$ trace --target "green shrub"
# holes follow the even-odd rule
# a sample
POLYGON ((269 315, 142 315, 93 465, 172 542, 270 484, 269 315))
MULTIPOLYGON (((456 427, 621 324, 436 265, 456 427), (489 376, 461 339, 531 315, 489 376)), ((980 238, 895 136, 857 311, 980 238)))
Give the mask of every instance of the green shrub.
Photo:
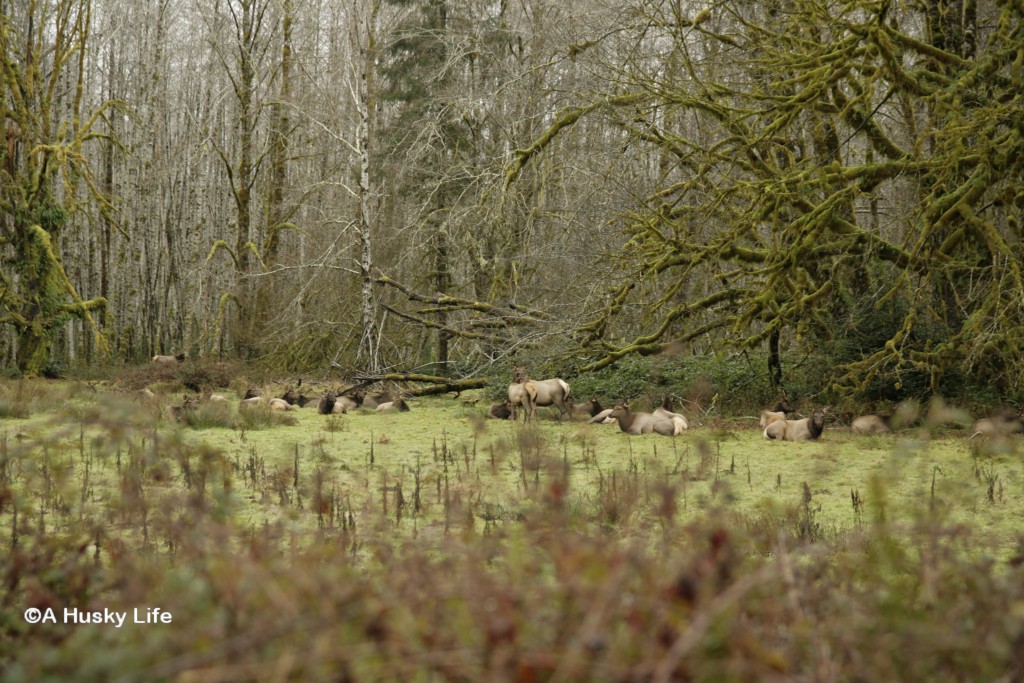
POLYGON ((225 401, 201 401, 195 410, 190 411, 187 415, 187 423, 190 428, 195 429, 224 428, 233 430, 239 423, 240 419, 233 405, 225 401))
POLYGON ((280 425, 292 426, 298 423, 298 419, 287 411, 274 411, 265 405, 250 406, 242 404, 238 410, 238 420, 237 427, 246 430, 268 429, 280 425))

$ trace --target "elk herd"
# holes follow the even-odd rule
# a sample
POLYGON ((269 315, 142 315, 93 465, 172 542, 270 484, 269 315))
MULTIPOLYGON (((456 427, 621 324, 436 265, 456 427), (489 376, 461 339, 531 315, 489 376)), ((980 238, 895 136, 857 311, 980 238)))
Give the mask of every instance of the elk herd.
MULTIPOLYGON (((535 420, 537 407, 555 407, 558 411, 558 420, 585 420, 589 424, 617 425, 623 433, 632 435, 655 434, 676 437, 689 428, 688 418, 674 409, 671 395, 665 395, 660 405, 651 412, 633 411, 624 400, 606 409, 596 396, 576 405, 568 383, 560 378, 532 380, 523 367, 516 367, 504 401, 490 405, 487 414, 488 418, 517 421, 521 413, 524 424, 535 420)), ((358 386, 342 390, 328 389, 320 399, 311 399, 289 386, 281 397, 262 396, 258 389, 250 387, 240 401, 240 409, 264 407, 272 411, 290 411, 314 406, 320 415, 344 414, 356 411, 387 412, 409 412, 409 404, 399 393, 386 390, 372 394, 358 386)), ((765 439, 783 441, 816 441, 824 432, 827 418, 833 415, 832 407, 813 408, 810 416, 797 419, 790 417, 796 412, 784 391, 772 408, 761 412, 758 422, 765 439)), ((917 407, 898 406, 893 414, 873 414, 856 417, 850 421, 850 433, 861 436, 887 434, 917 421, 917 407)), ((1024 410, 1005 410, 993 416, 976 420, 971 429, 971 437, 1024 434, 1024 410)), ((168 407, 168 417, 179 422, 186 421, 188 413, 199 406, 198 396, 186 396, 182 404, 168 407)), ((153 356, 153 362, 159 364, 176 364, 184 359, 180 356, 153 356)), ((211 402, 227 402, 226 396, 207 392, 202 399, 211 402)), ((140 393, 145 399, 155 399, 153 392, 145 388, 140 393)))
MULTIPOLYGON (((660 406, 651 412, 633 412, 625 401, 620 402, 611 408, 604 408, 596 396, 576 406, 568 384, 562 379, 530 380, 524 368, 519 367, 514 370, 514 382, 508 386, 508 398, 489 407, 488 418, 516 420, 521 410, 526 423, 534 419, 536 406, 555 406, 559 409, 558 418, 584 419, 590 424, 617 424, 622 432, 634 435, 653 433, 670 436, 679 435, 689 427, 685 416, 673 410, 671 395, 665 395, 660 406)), ((830 406, 814 408, 809 417, 791 419, 795 410, 784 391, 772 408, 760 412, 759 425, 766 440, 791 441, 816 441, 824 432, 827 418, 834 413, 830 406)), ((850 423, 850 433, 860 436, 887 434, 917 421, 917 408, 900 405, 894 414, 874 414, 855 417, 850 423)), ((992 417, 976 420, 971 429, 971 436, 1001 436, 1024 433, 1024 409, 1018 411, 1006 410, 992 417)))
MULTIPOLYGON (((318 414, 344 414, 362 409, 378 413, 391 412, 408 412, 411 408, 401 395, 386 391, 370 394, 361 389, 328 390, 320 400, 311 399, 289 386, 281 397, 264 396, 260 389, 250 386, 239 401, 239 408, 243 410, 263 408, 273 411, 293 411, 307 407, 316 407, 318 414)), ((200 404, 200 397, 185 394, 182 404, 168 406, 167 413, 172 420, 178 422, 186 422, 189 413, 197 409, 200 404)), ((227 397, 207 391, 201 398, 206 402, 228 402, 227 397)), ((156 395, 150 389, 143 389, 139 393, 144 399, 155 399, 156 395)), ((301 378, 297 384, 301 387, 301 378)))

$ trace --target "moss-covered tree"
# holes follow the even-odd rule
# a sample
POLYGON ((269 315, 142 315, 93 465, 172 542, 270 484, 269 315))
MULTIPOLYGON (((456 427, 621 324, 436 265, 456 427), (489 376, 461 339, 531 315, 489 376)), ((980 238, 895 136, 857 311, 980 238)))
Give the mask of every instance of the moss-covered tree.
POLYGON ((818 349, 846 348, 833 379, 841 386, 862 390, 882 379, 896 389, 912 377, 922 390, 938 390, 945 376, 970 374, 1009 392, 1024 390, 1024 299, 1021 219, 1024 140, 1020 106, 1024 31, 1020 6, 1012 3, 964 3, 960 15, 940 0, 916 6, 861 0, 822 3, 798 0, 752 5, 717 4, 697 13, 688 2, 640 2, 633 5, 633 25, 601 39, 633 35, 632 58, 615 66, 617 88, 562 113, 534 146, 518 151, 506 174, 509 182, 555 138, 569 133, 579 121, 601 115, 624 132, 625 145, 642 145, 668 159, 661 182, 624 220, 628 239, 606 306, 578 330, 578 340, 591 353, 587 368, 601 368, 630 353, 652 354, 708 337, 739 347, 753 347, 778 338, 818 349), (638 309, 643 330, 638 334, 629 327, 638 309), (876 340, 855 348, 846 339, 876 340))
POLYGON ((52 343, 66 321, 74 316, 86 320, 97 337, 98 348, 104 348, 104 341, 91 313, 106 306, 106 298, 83 300, 66 273, 61 258, 61 236, 69 218, 88 202, 106 214, 114 210, 108 198, 99 188, 84 154, 85 145, 105 136, 94 127, 116 103, 108 102, 92 112, 83 112, 84 63, 89 37, 91 3, 87 0, 59 0, 55 2, 3 3, 0 7, 0 117, 5 141, 0 148, 0 248, 3 260, 0 270, 0 322, 13 329, 16 340, 16 361, 19 371, 31 375, 43 373, 51 357, 52 343), (84 199, 78 198, 78 185, 85 187, 84 199))

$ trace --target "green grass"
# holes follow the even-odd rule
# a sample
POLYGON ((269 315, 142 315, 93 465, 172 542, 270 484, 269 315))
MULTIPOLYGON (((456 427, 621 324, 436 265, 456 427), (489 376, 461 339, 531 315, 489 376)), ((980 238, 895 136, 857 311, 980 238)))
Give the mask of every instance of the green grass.
MULTIPOLYGON (((766 442, 752 422, 726 428, 695 428, 678 438, 624 435, 614 426, 559 423, 547 416, 534 428, 482 418, 483 410, 452 398, 417 399, 409 413, 358 412, 341 416, 320 416, 313 407, 289 412, 237 408, 237 402, 201 405, 183 429, 166 421, 165 405, 181 400, 176 396, 153 407, 117 399, 71 402, 77 409, 36 416, 19 428, 38 438, 50 438, 62 430, 100 435, 114 424, 132 424, 135 443, 164 438, 187 454, 193 451, 216 452, 227 464, 233 484, 231 510, 251 524, 293 515, 299 530, 314 531, 318 520, 291 509, 297 500, 309 500, 314 476, 352 511, 383 511, 385 490, 400 486, 404 497, 420 483, 420 510, 409 514, 393 531, 396 539, 445 522, 437 492, 442 487, 482 509, 498 506, 514 512, 527 505, 525 493, 544 487, 551 471, 568 472, 569 496, 579 504, 597 504, 608 487, 626 480, 649 502, 654 489, 667 483, 677 488, 677 521, 696 519, 712 507, 751 516, 774 505, 801 506, 806 482, 819 523, 836 535, 885 515, 888 521, 909 525, 924 511, 973 526, 1000 555, 1012 551, 1024 505, 1024 466, 1015 451, 980 455, 961 433, 932 439, 922 430, 910 430, 893 437, 859 437, 829 428, 818 443, 766 442), (271 474, 255 479, 244 476, 247 464, 256 460, 271 474), (291 480, 290 492, 279 484, 285 477, 291 480), (865 503, 859 509, 851 502, 856 496, 865 503), (298 487, 294 487, 296 461, 299 468, 298 487)), ((109 455, 90 469, 93 499, 102 500, 118 478, 109 455)), ((177 468, 170 468, 170 486, 181 485, 177 468)), ((81 465, 71 456, 68 468, 81 478, 81 465)), ((75 449, 56 440, 57 451, 75 449)), ((643 517, 643 505, 630 510, 643 517)))
POLYGON ((186 426, 170 422, 166 407, 182 400, 176 393, 145 401, 136 395, 81 391, 60 383, 0 387, 0 395, 33 396, 28 417, 0 422, 0 544, 11 553, 0 556, 0 664, 10 680, 172 679, 190 673, 215 679, 261 679, 278 670, 295 679, 335 678, 405 680, 487 680, 518 675, 571 680, 624 680, 666 664, 673 641, 695 637, 684 660, 688 675, 707 680, 767 680, 827 665, 846 679, 974 680, 998 678, 1024 629, 1024 609, 1000 615, 998 606, 1024 604, 1017 565, 1024 557, 1019 522, 1024 512, 1024 469, 1017 440, 983 444, 951 430, 936 438, 917 428, 892 437, 859 437, 829 427, 818 443, 767 443, 750 418, 694 428, 681 437, 625 436, 615 427, 541 420, 533 427, 483 419, 485 400, 469 406, 470 395, 415 400, 409 413, 318 415, 315 408, 243 419, 236 400, 201 407, 186 426), (52 625, 28 627, 20 617, 27 605, 160 606, 175 613, 174 626, 132 631, 52 625), (966 620, 975 625, 949 641, 934 625, 966 620), (232 645, 245 633, 244 656, 232 645))

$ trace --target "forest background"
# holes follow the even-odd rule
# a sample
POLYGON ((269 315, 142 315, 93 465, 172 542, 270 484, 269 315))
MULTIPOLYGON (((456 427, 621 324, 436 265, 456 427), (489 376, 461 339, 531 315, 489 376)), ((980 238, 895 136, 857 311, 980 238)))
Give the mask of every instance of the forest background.
POLYGON ((155 353, 257 361, 282 371, 414 371, 453 377, 506 374, 513 360, 569 376, 610 366, 635 354, 744 359, 775 390, 800 371, 828 390, 873 400, 970 391, 1021 398, 1024 356, 1021 222, 1024 152, 1024 32, 1021 3, 966 0, 725 2, 558 0, 237 0, 131 3, 118 0, 0 2, 0 102, 4 140, 0 148, 0 356, 9 373, 35 375, 145 361, 155 353))

